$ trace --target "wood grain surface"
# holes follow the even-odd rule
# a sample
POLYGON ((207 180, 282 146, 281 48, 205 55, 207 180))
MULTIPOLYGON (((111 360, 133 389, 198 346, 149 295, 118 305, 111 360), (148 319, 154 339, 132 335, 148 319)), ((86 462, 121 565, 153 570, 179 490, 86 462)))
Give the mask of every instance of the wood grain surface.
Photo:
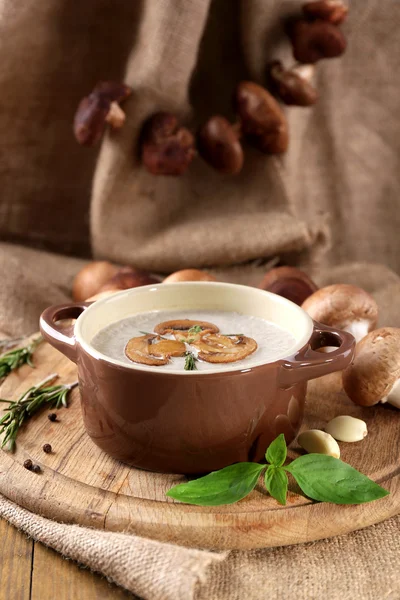
MULTIPOLYGON (((356 506, 340 506, 312 502, 297 493, 296 483, 291 482, 287 506, 283 507, 268 495, 260 484, 249 497, 234 505, 219 507, 195 507, 178 503, 166 498, 164 493, 173 485, 186 479, 182 476, 151 473, 131 468, 110 458, 94 445, 85 432, 80 415, 79 391, 75 389, 71 396, 69 409, 59 410, 59 422, 49 422, 46 411, 33 417, 19 434, 16 453, 0 452, 0 493, 28 509, 51 519, 109 530, 130 532, 178 544, 216 549, 267 547, 305 542, 341 534, 379 522, 400 512, 400 410, 382 406, 367 409, 354 406, 346 397, 341 388, 339 374, 334 374, 310 383, 304 428, 323 428, 328 420, 340 414, 349 414, 363 419, 368 423, 369 434, 363 441, 355 444, 341 444, 342 459, 390 490, 390 496, 372 503, 356 506), (23 468, 23 462, 28 458, 41 465, 43 473, 37 475, 23 468), (44 443, 52 444, 53 454, 45 454, 42 449, 44 443)), ((0 397, 15 398, 27 388, 54 372, 60 374, 60 382, 73 382, 76 378, 76 366, 44 342, 35 353, 35 370, 26 366, 7 377, 0 390, 0 397)), ((299 449, 294 442, 289 454, 292 459, 298 455, 299 449)))
POLYGON ((63 559, 58 553, 34 541, 5 521, 0 519, 0 600, 7 600, 62 600, 140 600, 137 596, 108 582, 106 578, 79 566, 74 562, 63 559))

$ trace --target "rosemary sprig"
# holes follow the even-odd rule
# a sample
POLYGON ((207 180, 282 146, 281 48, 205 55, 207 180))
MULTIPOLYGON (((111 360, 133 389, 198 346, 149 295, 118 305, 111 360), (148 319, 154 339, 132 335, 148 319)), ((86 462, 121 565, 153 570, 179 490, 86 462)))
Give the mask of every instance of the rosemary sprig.
POLYGON ((24 338, 22 337, 23 336, 15 338, 5 339, 0 340, 0 355, 17 346, 24 338))
POLYGON ((195 325, 188 329, 188 334, 197 334, 202 332, 203 331, 202 327, 198 325, 195 325))
POLYGON ((231 334, 221 333, 223 334, 219 334, 226 337, 241 337, 245 335, 242 333, 237 333, 231 334))
POLYGON ((44 406, 47 405, 51 408, 60 409, 62 406, 67 407, 67 398, 68 394, 74 387, 78 385, 78 382, 64 385, 49 385, 58 378, 58 374, 52 374, 36 385, 30 388, 20 396, 19 400, 13 401, 0 398, 0 402, 10 404, 5 410, 5 414, 0 420, 0 436, 4 435, 1 447, 8 446, 8 450, 13 451, 16 445, 16 439, 20 428, 27 419, 44 406))
POLYGON ((157 334, 153 332, 140 331, 139 329, 139 333, 143 334, 144 335, 148 335, 157 336, 161 338, 162 339, 166 340, 169 339, 165 337, 160 335, 161 334, 157 334))
POLYGON ((8 351, 0 356, 0 380, 8 375, 12 371, 19 368, 24 364, 27 364, 32 367, 34 366, 31 360, 36 348, 44 339, 40 336, 30 342, 27 346, 8 351))
POLYGON ((193 370, 197 370, 197 368, 196 363, 197 359, 192 352, 188 351, 185 354, 186 358, 185 361, 184 370, 188 370, 192 371, 193 370))
POLYGON ((180 341, 188 344, 192 344, 196 339, 197 334, 202 333, 203 330, 201 326, 197 325, 195 325, 188 329, 187 333, 195 336, 191 338, 181 339, 180 341))

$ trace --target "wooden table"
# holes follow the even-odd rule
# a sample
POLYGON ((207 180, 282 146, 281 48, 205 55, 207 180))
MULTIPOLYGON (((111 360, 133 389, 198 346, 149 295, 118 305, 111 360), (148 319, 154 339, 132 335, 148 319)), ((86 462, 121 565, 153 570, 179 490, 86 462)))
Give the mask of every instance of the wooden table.
POLYGON ((63 559, 60 555, 39 543, 35 542, 0 518, 0 600, 54 600, 110 600, 135 599, 135 596, 108 582, 105 578, 80 567, 74 562, 63 559))

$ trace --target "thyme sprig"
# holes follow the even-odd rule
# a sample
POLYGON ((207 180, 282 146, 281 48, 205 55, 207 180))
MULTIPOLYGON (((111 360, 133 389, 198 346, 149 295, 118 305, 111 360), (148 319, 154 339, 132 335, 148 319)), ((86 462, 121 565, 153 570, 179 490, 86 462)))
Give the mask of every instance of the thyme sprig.
POLYGON ((197 359, 193 353, 189 351, 187 351, 185 355, 186 357, 185 361, 184 370, 188 370, 192 371, 193 370, 197 370, 197 368, 196 363, 197 359))
POLYGON ((15 401, 0 399, 0 403, 7 403, 10 405, 5 409, 5 414, 0 420, 0 436, 3 435, 2 448, 6 446, 8 450, 14 451, 16 446, 16 439, 19 431, 24 422, 28 419, 36 412, 46 405, 51 408, 60 409, 62 406, 67 407, 67 397, 70 391, 79 384, 76 381, 70 384, 54 385, 50 385, 58 378, 58 374, 52 374, 36 385, 31 387, 25 392, 15 401))
POLYGON ((0 380, 8 375, 9 373, 25 364, 34 367, 31 359, 36 348, 44 339, 40 336, 31 341, 28 345, 23 347, 14 349, 4 353, 0 357, 0 380))

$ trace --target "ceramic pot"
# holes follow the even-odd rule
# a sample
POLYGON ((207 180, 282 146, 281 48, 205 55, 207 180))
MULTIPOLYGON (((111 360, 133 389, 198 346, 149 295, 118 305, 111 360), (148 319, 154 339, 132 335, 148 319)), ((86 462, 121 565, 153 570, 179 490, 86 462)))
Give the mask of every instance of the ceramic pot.
POLYGON ((211 282, 186 282, 146 286, 123 291, 93 303, 77 303, 51 307, 44 311, 40 319, 41 332, 47 341, 77 364, 84 424, 91 439, 109 455, 133 466, 154 471, 193 474, 208 472, 241 461, 261 461, 269 443, 281 432, 289 443, 295 438, 302 420, 308 380, 345 368, 352 360, 355 343, 352 335, 314 322, 300 307, 280 296, 258 289, 234 284, 211 282), (288 355, 275 357, 271 363, 256 362, 246 368, 238 362, 219 372, 164 370, 160 367, 145 367, 138 364, 126 364, 102 354, 91 346, 91 341, 99 330, 116 321, 147 311, 172 309, 193 310, 227 310, 264 318, 291 332, 296 340, 288 355), (327 354, 315 351, 322 346, 337 346, 336 350, 327 354), (62 319, 76 319, 74 326, 62 329, 62 319))

